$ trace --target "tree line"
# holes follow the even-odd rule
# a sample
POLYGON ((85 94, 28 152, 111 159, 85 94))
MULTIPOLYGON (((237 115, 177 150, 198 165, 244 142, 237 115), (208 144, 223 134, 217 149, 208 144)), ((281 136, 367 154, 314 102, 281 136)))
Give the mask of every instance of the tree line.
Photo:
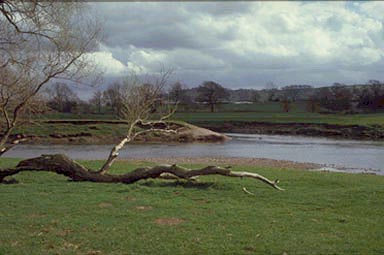
MULTIPOLYGON (((166 105, 177 105, 179 111, 193 111, 198 108, 202 110, 213 112, 217 111, 219 105, 230 103, 259 103, 276 102, 280 103, 282 112, 290 112, 294 103, 300 101, 305 102, 307 111, 309 112, 332 113, 342 112, 346 113, 371 112, 375 112, 384 110, 384 83, 376 80, 370 80, 366 84, 358 85, 347 85, 336 83, 328 87, 315 88, 309 85, 289 85, 278 89, 274 84, 268 83, 267 88, 260 90, 251 90, 247 89, 233 90, 225 88, 217 82, 211 81, 206 81, 194 88, 188 88, 183 82, 178 81, 170 85, 167 89, 163 89, 159 94, 156 106, 152 106, 155 112, 157 106, 166 105)), ((111 83, 106 89, 95 91, 89 100, 83 100, 72 90, 70 86, 62 82, 58 82, 44 91, 42 98, 48 108, 55 111, 65 113, 103 114, 105 113, 114 114, 120 117, 123 110, 124 86, 124 80, 111 83)), ((153 84, 143 82, 142 86, 150 88, 153 84)))

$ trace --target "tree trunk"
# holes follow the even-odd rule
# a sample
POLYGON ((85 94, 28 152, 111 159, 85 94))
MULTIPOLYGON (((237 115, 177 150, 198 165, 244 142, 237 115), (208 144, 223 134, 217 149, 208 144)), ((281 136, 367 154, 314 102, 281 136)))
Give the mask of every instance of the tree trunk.
POLYGON ((0 156, 10 149, 13 146, 11 145, 7 145, 9 137, 11 134, 13 130, 13 127, 9 127, 11 128, 7 128, 4 134, 3 133, 0 139, 0 156))
POLYGON ((210 106, 210 110, 213 114, 214 110, 214 103, 211 103, 210 106))
POLYGON ((278 180, 272 181, 262 176, 255 173, 245 172, 238 172, 232 171, 228 168, 224 168, 216 166, 209 166, 200 169, 192 170, 176 165, 159 165, 151 167, 144 167, 138 168, 128 173, 122 175, 102 174, 98 171, 90 170, 61 154, 57 154, 55 155, 43 155, 39 157, 21 161, 15 168, 0 170, 0 183, 3 182, 5 177, 14 175, 23 171, 45 171, 54 172, 66 176, 74 181, 84 181, 110 183, 123 183, 128 184, 143 180, 150 178, 159 178, 166 177, 163 175, 170 175, 176 178, 189 179, 204 175, 219 175, 231 177, 244 177, 257 179, 279 190, 284 190, 278 186, 278 180))
POLYGON ((98 172, 101 174, 104 174, 109 170, 113 163, 115 161, 119 154, 119 150, 123 148, 125 144, 131 140, 129 137, 124 137, 126 138, 122 139, 120 143, 113 147, 113 148, 110 153, 108 158, 98 172))

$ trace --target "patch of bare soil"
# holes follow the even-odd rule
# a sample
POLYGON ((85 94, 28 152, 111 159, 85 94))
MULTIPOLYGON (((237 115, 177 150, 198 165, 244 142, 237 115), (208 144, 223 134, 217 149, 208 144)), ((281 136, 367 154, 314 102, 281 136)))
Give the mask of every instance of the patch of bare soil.
POLYGON ((110 203, 106 202, 101 202, 103 203, 100 203, 99 202, 98 207, 103 208, 108 208, 114 206, 110 203))
POLYGON ((144 158, 136 159, 133 161, 142 162, 152 162, 160 164, 197 164, 220 165, 224 166, 233 165, 258 166, 263 167, 283 168, 290 169, 299 169, 303 170, 312 169, 317 169, 322 167, 322 165, 313 163, 303 163, 292 161, 282 160, 278 160, 262 158, 252 158, 230 157, 187 157, 165 158, 144 158))
POLYGON ((185 220, 178 218, 159 218, 154 221, 154 222, 159 225, 166 225, 171 226, 178 225, 184 222, 185 222, 185 220))
POLYGON ((135 209, 139 211, 148 211, 153 209, 153 207, 151 206, 136 206, 135 209))
POLYGON ((136 198, 131 196, 127 196, 126 198, 125 196, 125 200, 130 201, 136 201, 136 198))

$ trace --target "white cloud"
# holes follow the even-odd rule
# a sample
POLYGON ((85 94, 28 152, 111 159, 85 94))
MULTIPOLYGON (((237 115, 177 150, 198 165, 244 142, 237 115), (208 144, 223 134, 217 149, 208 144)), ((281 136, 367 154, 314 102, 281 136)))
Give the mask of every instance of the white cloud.
POLYGON ((368 16, 369 16, 376 19, 384 21, 384 15, 383 17, 384 9, 384 2, 380 1, 366 1, 368 2, 361 3, 358 5, 361 11, 368 16))
POLYGON ((102 72, 106 73, 108 75, 114 76, 123 74, 125 70, 126 71, 127 67, 119 61, 117 60, 113 57, 111 52, 100 51, 87 54, 86 58, 97 63, 102 72))
POLYGON ((98 57, 108 73, 114 75, 131 70, 141 73, 158 71, 161 64, 174 68, 181 74, 188 73, 188 80, 192 77, 202 77, 210 71, 219 79, 227 81, 237 77, 234 85, 242 86, 240 76, 244 76, 243 83, 249 83, 264 71, 266 75, 284 77, 287 84, 296 81, 301 74, 303 80, 314 79, 314 83, 325 83, 346 78, 337 70, 360 70, 359 79, 369 79, 371 65, 382 62, 384 55, 383 24, 384 2, 366 2, 351 7, 345 2, 263 2, 235 3, 185 3, 181 2, 165 3, 97 3, 93 4, 104 10, 109 36, 105 47, 98 57))

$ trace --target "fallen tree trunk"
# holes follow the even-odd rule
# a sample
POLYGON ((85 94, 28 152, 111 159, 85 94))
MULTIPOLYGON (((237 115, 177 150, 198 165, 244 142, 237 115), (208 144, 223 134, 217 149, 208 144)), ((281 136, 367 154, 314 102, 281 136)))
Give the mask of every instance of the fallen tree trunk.
POLYGON ((277 185, 279 181, 278 180, 272 181, 256 173, 231 171, 230 168, 224 168, 216 166, 209 166, 199 169, 193 170, 176 165, 158 165, 151 167, 146 167, 138 168, 129 173, 120 175, 106 174, 102 174, 98 171, 96 171, 86 168, 78 163, 61 154, 56 154, 54 155, 44 155, 34 158, 21 161, 15 168, 5 169, 0 171, 0 183, 3 182, 5 177, 14 175, 23 171, 45 171, 54 172, 66 176, 74 181, 85 181, 111 183, 124 183, 129 184, 141 180, 152 178, 161 178, 165 175, 171 175, 172 177, 192 180, 196 177, 204 175, 219 175, 231 177, 244 177, 257 179, 279 190, 284 190, 277 185))

